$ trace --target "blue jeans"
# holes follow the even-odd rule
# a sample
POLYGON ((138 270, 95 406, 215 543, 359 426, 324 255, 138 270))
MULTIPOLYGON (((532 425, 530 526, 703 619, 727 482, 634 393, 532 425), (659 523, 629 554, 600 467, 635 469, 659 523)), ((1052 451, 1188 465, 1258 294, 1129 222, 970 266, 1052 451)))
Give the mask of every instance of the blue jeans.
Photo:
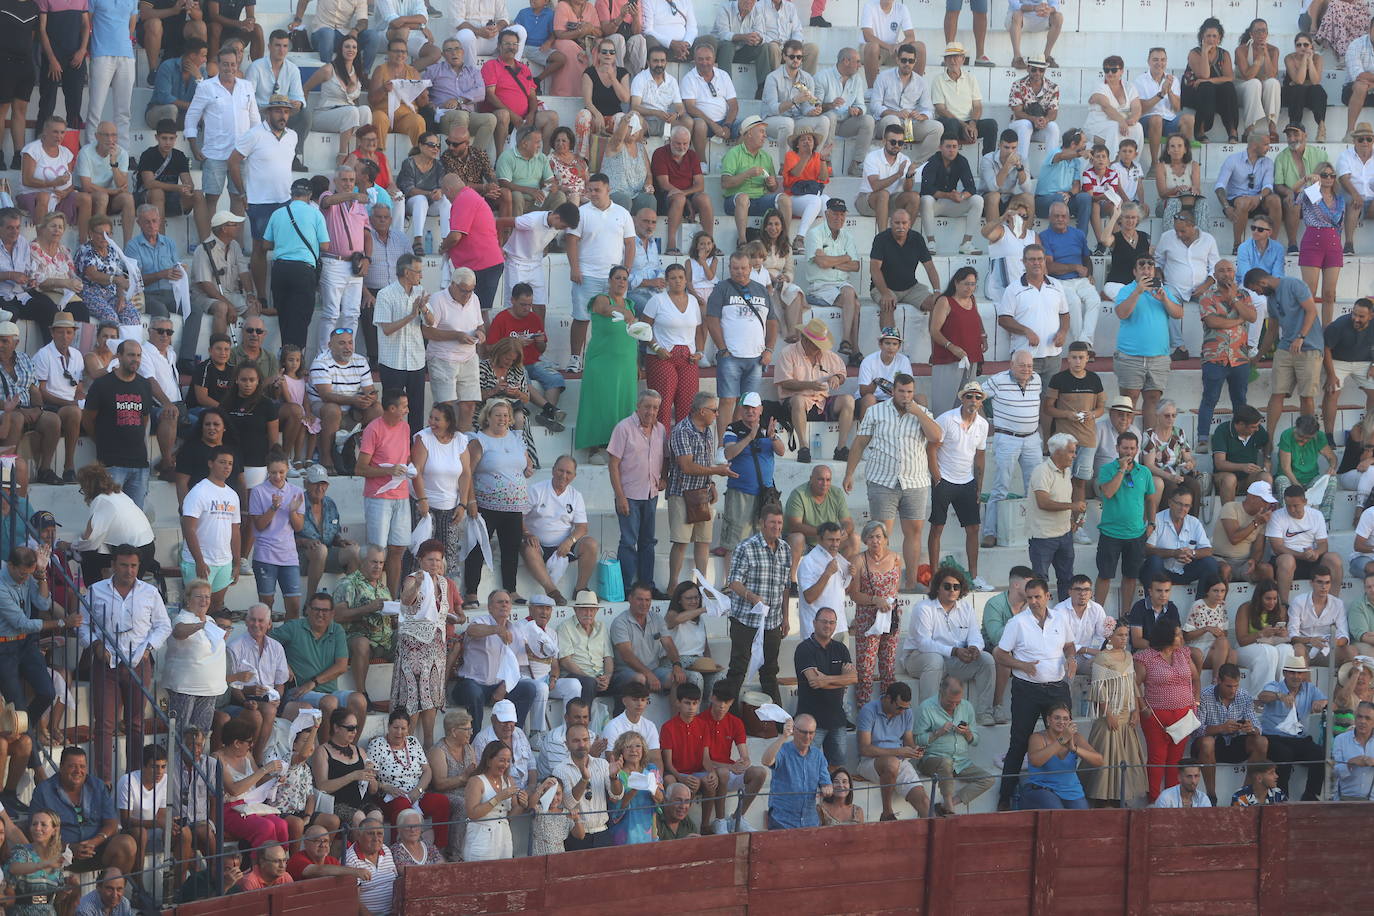
POLYGON ((820 743, 826 759, 832 766, 844 766, 845 756, 842 749, 841 742, 846 729, 843 726, 831 729, 817 728, 817 732, 814 740, 820 743))
MULTIPOLYGON (((345 34, 332 29, 323 28, 315 30, 311 35, 312 40, 322 64, 327 65, 333 60, 337 46, 342 40, 345 34)), ((364 70, 370 72, 376 55, 383 45, 385 32, 368 28, 359 35, 359 50, 364 70)))
POLYGON ((620 532, 620 538, 617 555, 622 569, 622 575, 627 583, 640 582, 653 583, 656 540, 655 534, 656 510, 659 500, 655 498, 642 500, 628 499, 629 512, 625 516, 617 515, 620 532))
POLYGON ((31 730, 55 700, 55 690, 36 636, 30 636, 23 639, 0 644, 0 694, 8 698, 16 698, 15 705, 22 709, 27 708, 31 730), (22 702, 25 683, 34 693, 26 707, 22 702))
POLYGON ((1224 382, 1229 389, 1231 404, 1233 412, 1246 402, 1251 367, 1249 363, 1227 366, 1217 362, 1203 362, 1201 366, 1203 382, 1203 388, 1199 410, 1196 440, 1201 441, 1210 436, 1214 407, 1218 403, 1224 382))
POLYGON ((138 468, 108 467, 107 470, 115 483, 120 485, 123 492, 137 505, 142 506, 145 502, 150 476, 150 471, 148 467, 138 468))
POLYGON ((1063 799, 1051 790, 1037 786, 1023 784, 1019 793, 1019 810, 1047 809, 1088 809, 1089 805, 1086 797, 1071 799, 1063 799))
POLYGON ((1220 576, 1220 569, 1217 559, 1210 556, 1196 559, 1184 566, 1182 574, 1165 568, 1165 558, 1158 556, 1148 556, 1142 565, 1139 580, 1147 584, 1151 577, 1159 573, 1168 573, 1176 584, 1186 584, 1200 581, 1205 578, 1215 578, 1220 576))
POLYGON ((1069 195, 1066 201, 1065 196, 1069 192, 1055 192, 1044 194, 1036 193, 1035 198, 1036 215, 1043 218, 1048 217, 1050 207, 1053 203, 1061 202, 1067 205, 1079 229, 1086 232, 1090 228, 1091 208, 1091 195, 1085 192, 1069 195))
POLYGON ((559 370, 543 360, 525 367, 528 378, 536 383, 546 392, 550 390, 564 390, 567 386, 566 379, 559 370))
MULTIPOLYGON (((472 718, 474 725, 485 722, 484 711, 496 689, 498 682, 490 685, 484 685, 468 678, 458 678, 452 689, 453 704, 465 707, 472 718)), ((517 725, 523 728, 535 698, 537 690, 535 682, 528 678, 522 678, 513 690, 509 691, 506 697, 516 706, 517 725)))
POLYGON ((1013 476, 1019 464, 1022 478, 1021 494, 1029 497, 1029 478, 1042 459, 1038 434, 1022 437, 999 433, 994 436, 988 449, 993 459, 993 483, 989 495, 981 529, 983 535, 997 535, 997 506, 1011 491, 1013 476))
POLYGON ((1069 597, 1069 582, 1073 575, 1074 548, 1072 531, 1052 538, 1030 538, 1028 546, 1031 566, 1037 577, 1048 579, 1048 574, 1051 564, 1054 570, 1058 597, 1061 602, 1069 597))
POLYGON ((739 398, 748 393, 757 390, 762 380, 762 365, 759 357, 742 358, 731 355, 723 355, 716 358, 717 382, 717 395, 722 398, 739 398))

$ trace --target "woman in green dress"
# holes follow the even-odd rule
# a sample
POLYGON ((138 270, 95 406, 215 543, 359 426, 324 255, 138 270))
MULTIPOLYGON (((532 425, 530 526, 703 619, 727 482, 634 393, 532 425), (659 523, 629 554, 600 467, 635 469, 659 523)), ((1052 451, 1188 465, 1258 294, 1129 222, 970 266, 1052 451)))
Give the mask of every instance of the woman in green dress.
POLYGON ((638 341, 628 334, 629 325, 637 320, 627 296, 629 275, 625 267, 618 265, 610 269, 608 294, 596 295, 589 304, 591 315, 591 337, 586 349, 575 435, 575 447, 592 449, 592 463, 603 464, 607 461, 601 451, 608 444, 614 426, 634 411, 638 388, 638 341))

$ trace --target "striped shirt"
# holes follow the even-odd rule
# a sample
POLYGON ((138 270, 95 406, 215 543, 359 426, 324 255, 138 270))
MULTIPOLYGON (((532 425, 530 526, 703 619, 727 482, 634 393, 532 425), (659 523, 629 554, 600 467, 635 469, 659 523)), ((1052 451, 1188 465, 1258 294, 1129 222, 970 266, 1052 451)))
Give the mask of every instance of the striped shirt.
POLYGON ((396 874, 394 859, 389 849, 383 844, 379 849, 376 863, 360 855, 353 846, 348 847, 345 858, 345 866, 351 868, 363 868, 371 873, 372 877, 359 883, 360 902, 373 914, 388 914, 392 912, 393 890, 396 874))
POLYGON ((680 456, 690 455, 695 463, 702 466, 708 466, 714 463, 715 446, 714 429, 708 425, 707 430, 697 430, 690 415, 674 425, 669 440, 671 457, 667 496, 680 496, 687 490, 697 489, 708 486, 711 481, 709 476, 688 475, 681 470, 676 459, 680 456))
POLYGON ((1035 433, 1039 428, 1041 405, 1041 382, 1038 374, 1033 373, 1024 387, 1014 379, 1009 369, 990 377, 983 384, 987 397, 992 404, 994 414, 992 426, 994 432, 1035 433))
MULTIPOLYGON (((865 413, 857 435, 871 437, 865 450, 866 478, 869 482, 895 489, 929 488, 930 479, 926 449, 927 439, 918 417, 912 413, 898 410, 894 401, 890 400, 879 404, 865 413)), ((918 404, 917 408, 929 416, 934 416, 925 407, 918 404)))
POLYGON ((330 385, 332 393, 342 395, 354 395, 363 389, 373 387, 370 367, 365 357, 355 353, 345 365, 339 365, 331 353, 327 352, 318 356, 310 366, 308 385, 308 392, 312 398, 319 400, 318 385, 330 385))
MULTIPOLYGON (((766 630, 781 627, 791 564, 791 547, 785 539, 779 538, 773 548, 769 548, 763 536, 760 532, 739 543, 733 552, 727 583, 741 582, 748 591, 757 595, 768 608, 764 621, 766 630)), ((760 624, 759 616, 753 612, 754 604, 739 594, 732 592, 730 617, 747 626, 756 627, 760 624)))

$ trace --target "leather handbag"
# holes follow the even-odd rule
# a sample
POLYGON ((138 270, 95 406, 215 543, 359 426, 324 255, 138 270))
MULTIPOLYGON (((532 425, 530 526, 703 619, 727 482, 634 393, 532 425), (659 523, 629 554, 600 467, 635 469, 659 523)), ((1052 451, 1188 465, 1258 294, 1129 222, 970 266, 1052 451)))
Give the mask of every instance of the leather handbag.
POLYGON ((713 487, 709 486, 686 490, 682 493, 686 509, 686 521, 692 524, 712 521, 713 487))

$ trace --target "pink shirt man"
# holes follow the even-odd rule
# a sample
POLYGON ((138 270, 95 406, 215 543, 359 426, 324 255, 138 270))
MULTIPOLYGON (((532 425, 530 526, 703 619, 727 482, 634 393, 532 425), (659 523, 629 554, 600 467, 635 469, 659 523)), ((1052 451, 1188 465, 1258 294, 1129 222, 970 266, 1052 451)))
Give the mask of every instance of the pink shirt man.
MULTIPOLYGON (((410 437, 408 424, 404 419, 393 425, 388 424, 383 416, 367 424, 360 441, 358 453, 371 455, 373 466, 408 464, 410 458, 410 437)), ((405 499, 409 497, 410 488, 408 480, 384 492, 380 492, 381 488, 390 482, 393 478, 367 477, 364 481, 364 498, 405 499)))
POLYGON ((620 460, 620 471, 622 490, 627 499, 645 500, 656 498, 659 492, 657 483, 663 472, 663 457, 666 445, 666 433, 663 425, 655 420, 649 435, 646 436, 637 416, 632 414, 614 427, 608 446, 608 452, 620 460))
POLYGON ((503 264, 504 259, 496 229, 494 215, 486 200, 470 187, 464 187, 452 201, 449 230, 464 233, 462 240, 448 251, 453 268, 468 267, 475 272, 490 267, 503 264))

